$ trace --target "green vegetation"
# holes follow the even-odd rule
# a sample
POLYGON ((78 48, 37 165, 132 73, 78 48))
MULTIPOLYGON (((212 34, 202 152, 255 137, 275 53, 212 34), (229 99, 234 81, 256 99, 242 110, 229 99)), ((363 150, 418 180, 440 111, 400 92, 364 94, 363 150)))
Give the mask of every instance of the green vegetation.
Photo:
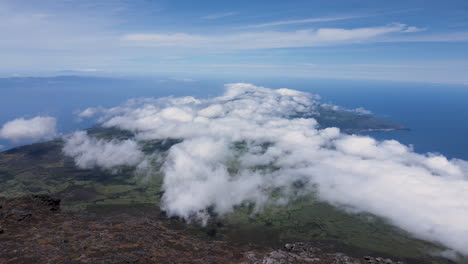
POLYGON ((343 131, 349 133, 357 133, 370 130, 401 130, 408 129, 403 126, 399 124, 389 121, 377 118, 373 116, 369 115, 363 115, 348 111, 335 110, 323 107, 319 107, 318 114, 311 116, 317 120, 321 127, 338 127, 343 131))
MULTIPOLYGON (((294 241, 309 241, 331 249, 361 255, 374 253, 383 256, 394 256, 398 258, 423 259, 427 257, 426 253, 441 247, 412 238, 409 234, 392 226, 384 220, 364 213, 348 213, 329 204, 320 201, 312 194, 306 197, 296 198, 283 206, 270 204, 256 211, 253 205, 247 204, 240 206, 228 215, 212 217, 206 228, 193 224, 183 224, 179 221, 171 220, 178 227, 195 234, 246 243, 255 243, 278 245, 294 241)), ((146 177, 135 172, 133 168, 123 167, 113 171, 97 169, 77 169, 72 159, 65 157, 62 153, 63 142, 58 140, 19 147, 0 153, 0 196, 7 197, 21 196, 27 194, 49 194, 62 199, 62 209, 71 211, 88 210, 105 212, 107 210, 133 210, 137 208, 159 212, 163 178, 159 170, 161 164, 155 162, 151 177, 146 177)), ((164 156, 169 147, 181 140, 171 139, 162 141, 158 140, 141 143, 145 152, 164 156)), ((91 135, 112 140, 114 132, 120 140, 132 137, 131 133, 117 131, 113 129, 96 129, 88 130, 91 135)), ((242 152, 246 146, 246 142, 238 142, 233 145, 237 152, 242 152)), ((234 159, 229 167, 231 173, 236 173, 236 162, 234 159)), ((276 168, 253 168, 264 171, 276 168)), ((302 188, 299 183, 296 188, 302 188)), ((272 198, 277 194, 273 193, 272 198)))

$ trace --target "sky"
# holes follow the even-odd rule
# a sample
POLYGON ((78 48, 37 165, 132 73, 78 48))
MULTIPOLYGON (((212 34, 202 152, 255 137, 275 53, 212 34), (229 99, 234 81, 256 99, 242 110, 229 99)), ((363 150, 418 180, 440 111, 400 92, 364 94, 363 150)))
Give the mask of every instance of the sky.
POLYGON ((306 1, 182 1, 178 0, 146 1, 141 0, 131 1, 111 0, 97 1, 79 0, 55 1, 0 0, 0 76, 28 76, 78 74, 99 75, 164 75, 182 78, 237 76, 246 76, 384 80, 468 84, 468 2, 463 0, 443 1, 326 0, 306 1))

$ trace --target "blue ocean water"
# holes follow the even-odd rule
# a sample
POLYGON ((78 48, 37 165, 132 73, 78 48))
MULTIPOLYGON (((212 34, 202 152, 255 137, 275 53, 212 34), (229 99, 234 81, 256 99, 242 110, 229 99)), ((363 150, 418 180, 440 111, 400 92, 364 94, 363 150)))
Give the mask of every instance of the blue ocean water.
POLYGON ((413 146, 415 151, 421 153, 431 152, 440 153, 450 158, 458 158, 468 160, 468 86, 464 85, 422 84, 409 84, 374 82, 348 84, 347 89, 330 89, 326 92, 323 88, 317 89, 317 93, 321 94, 324 100, 329 100, 333 103, 350 108, 363 107, 373 112, 375 116, 402 124, 410 129, 409 131, 371 132, 367 134, 378 139, 395 139, 405 144, 413 146))
POLYGON ((407 145, 412 145, 415 151, 421 153, 440 153, 450 158, 456 158, 468 160, 468 85, 431 84, 423 83, 410 83, 373 81, 315 80, 314 82, 306 83, 291 81, 289 87, 318 94, 322 97, 322 101, 342 106, 350 109, 360 107, 370 110, 375 116, 396 122, 405 126, 411 130, 407 131, 371 132, 366 134, 381 140, 388 139, 395 139, 407 145))
MULTIPOLYGON (((193 81, 154 77, 150 79, 122 79, 82 77, 66 77, 36 78, 0 78, 0 124, 19 117, 31 118, 37 115, 49 115, 57 118, 59 132, 65 133, 89 127, 94 124, 78 120, 74 114, 79 110, 94 106, 112 107, 122 103, 129 98, 191 95, 199 97, 211 97, 223 93, 223 84, 235 82, 247 82, 271 88, 290 88, 319 94, 324 102, 336 104, 348 108, 362 107, 373 112, 375 116, 405 125, 411 131, 373 132, 368 134, 379 139, 395 139, 405 144, 411 144, 418 153, 437 152, 452 158, 468 159, 468 85, 429 84, 374 81, 325 80, 270 78, 260 79, 246 78, 217 79, 193 81)), ((10 142, 0 139, 0 143, 5 149, 30 142, 10 142)))

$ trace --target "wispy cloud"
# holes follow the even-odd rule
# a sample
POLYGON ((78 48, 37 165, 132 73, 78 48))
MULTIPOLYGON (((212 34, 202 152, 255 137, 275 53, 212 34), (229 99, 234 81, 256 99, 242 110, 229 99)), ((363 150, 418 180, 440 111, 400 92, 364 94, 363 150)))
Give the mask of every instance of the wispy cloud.
POLYGON ((251 25, 246 26, 249 28, 259 28, 277 26, 287 25, 298 24, 314 23, 335 21, 346 20, 365 17, 366 16, 341 16, 339 17, 332 17, 314 18, 310 18, 295 20, 289 20, 277 21, 266 23, 251 25))
POLYGON ((427 30, 427 28, 421 28, 413 26, 411 26, 409 27, 405 30, 402 32, 409 33, 422 32, 427 30))
POLYGON ((218 13, 205 16, 202 17, 202 19, 212 20, 226 17, 232 16, 237 14, 237 12, 227 12, 223 13, 218 13))
POLYGON ((384 36, 391 33, 402 32, 408 28, 406 25, 395 23, 389 25, 378 27, 369 27, 349 29, 335 28, 322 28, 315 30, 279 31, 252 32, 224 35, 196 35, 183 33, 167 34, 129 34, 122 37, 122 41, 128 45, 152 47, 173 47, 196 48, 240 49, 260 49, 279 48, 308 47, 347 44, 375 41, 377 37, 384 36))
MULTIPOLYGON (((208 64, 231 71, 247 69, 245 74, 258 71, 276 75, 284 65, 272 66, 277 58, 272 58, 272 52, 280 52, 285 64, 301 64, 314 52, 313 47, 333 47, 338 52, 329 58, 333 64, 344 64, 350 57, 357 63, 372 63, 376 60, 383 61, 394 60, 403 65, 413 58, 420 60, 419 55, 403 54, 420 45, 428 60, 447 58, 465 59, 466 49, 461 45, 447 47, 447 53, 441 54, 425 43, 438 42, 442 43, 468 42, 468 30, 450 28, 444 29, 440 19, 437 25, 426 19, 422 21, 417 17, 409 17, 408 10, 396 12, 386 11, 366 13, 356 9, 316 10, 318 14, 334 14, 328 16, 306 17, 291 13, 296 19, 285 19, 266 10, 258 10, 258 16, 242 17, 236 9, 224 8, 224 12, 200 13, 195 17, 186 17, 184 12, 154 17, 154 6, 115 1, 96 4, 90 0, 70 1, 57 5, 55 1, 46 1, 39 7, 28 5, 21 1, 0 1, 0 30, 5 37, 0 39, 0 58, 10 63, 0 66, 0 75, 7 76, 18 73, 25 75, 73 70, 73 74, 107 74, 119 72, 181 72, 183 67, 184 73, 200 70, 190 65, 208 64), (393 47, 412 46, 402 51, 401 56, 394 56, 393 47), (386 24, 395 21, 403 21, 407 18, 415 23, 407 26, 401 24, 386 24), (362 45, 357 53, 350 52, 357 45, 375 43, 372 47, 362 45), (235 26, 221 22, 234 18, 236 22, 235 26), (379 48, 379 55, 371 52, 379 48), (183 28, 178 22, 183 17, 183 28), (169 69, 169 64, 178 64, 169 69), (157 29, 150 26, 161 25, 157 29), (302 48, 307 48, 307 53, 303 52, 302 48), (231 53, 236 52, 235 59, 231 53)), ((453 81, 453 72, 459 73, 460 69, 456 67, 448 71, 450 78, 444 75, 443 79, 453 81)), ((355 72, 343 76, 361 76, 376 71, 371 68, 362 74, 355 72)), ((424 76, 414 71, 410 73, 400 73, 400 77, 424 76)), ((455 21, 446 21, 447 26, 464 21, 462 16, 455 21)), ((440 74, 429 74, 425 76, 442 79, 440 74)), ((246 12, 255 6, 239 6, 246 12)), ((468 80, 464 77, 456 77, 457 82, 468 80)), ((384 78, 393 72, 387 72, 380 77, 384 78)), ((320 63, 320 58, 310 58, 320 63)), ((333 76, 341 76, 339 70, 333 76)))

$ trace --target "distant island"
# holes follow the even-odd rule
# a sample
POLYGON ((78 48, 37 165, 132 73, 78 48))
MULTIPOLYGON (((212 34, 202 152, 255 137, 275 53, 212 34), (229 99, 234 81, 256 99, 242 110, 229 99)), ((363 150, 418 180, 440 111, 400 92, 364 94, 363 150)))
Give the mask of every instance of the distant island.
POLYGON ((383 119, 378 118, 373 116, 369 114, 362 114, 350 111, 340 110, 335 110, 321 106, 318 109, 318 114, 311 116, 316 119, 319 125, 324 128, 329 127, 336 127, 346 133, 359 133, 371 131, 384 131, 405 130, 409 130, 409 128, 397 123, 383 119))

